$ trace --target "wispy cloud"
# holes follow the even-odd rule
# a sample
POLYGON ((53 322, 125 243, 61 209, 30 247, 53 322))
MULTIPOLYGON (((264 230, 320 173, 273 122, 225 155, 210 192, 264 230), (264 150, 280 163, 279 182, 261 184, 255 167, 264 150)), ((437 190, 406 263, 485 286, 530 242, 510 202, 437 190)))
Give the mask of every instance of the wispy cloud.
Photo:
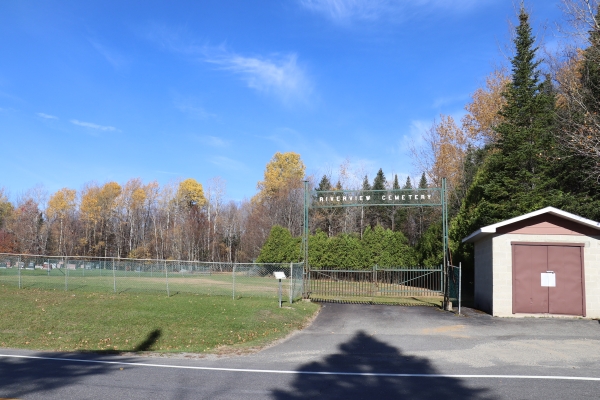
POLYGON ((96 130, 103 131, 111 131, 117 132, 121 131, 112 126, 106 126, 95 124, 96 123, 85 122, 73 119, 74 120, 70 120, 70 122, 76 125, 96 130))
POLYGON ((431 106, 435 109, 449 105, 453 105, 457 103, 462 103, 464 104, 469 98, 469 94, 462 94, 464 95, 452 96, 444 96, 436 98, 431 106))
POLYGON ((454 1, 442 0, 412 0, 408 1, 400 0, 298 0, 299 4, 303 7, 337 22, 347 22, 353 20, 374 20, 385 18, 398 22, 402 21, 406 18, 420 12, 429 12, 440 10, 458 12, 470 9, 476 5, 484 2, 476 0, 458 0, 454 1))
POLYGON ((193 137, 194 139, 195 140, 203 144, 211 147, 220 148, 227 147, 230 145, 231 141, 218 137, 209 135, 198 135, 193 137))
POLYGON ((203 107, 197 104, 194 100, 177 97, 173 102, 176 109, 182 112, 195 119, 199 119, 204 120, 204 119, 213 118, 217 117, 217 115, 208 111, 203 107))
POLYGON ((408 155, 410 152, 410 146, 418 146, 423 143, 423 139, 427 131, 431 128, 433 123, 433 119, 431 120, 412 120, 408 128, 408 132, 400 137, 398 147, 399 145, 399 153, 408 155))
POLYGON ((385 10, 391 7, 390 2, 385 0, 299 0, 300 4, 304 7, 314 12, 322 14, 331 19, 337 21, 353 19, 376 19, 385 12, 385 10))
POLYGON ((214 156, 209 159, 209 162, 221 168, 237 171, 247 171, 248 167, 243 163, 237 160, 232 159, 228 157, 222 156, 214 156))
POLYGON ((91 39, 88 39, 89 42, 96 51, 105 58, 108 63, 112 65, 116 69, 121 69, 125 67, 130 63, 129 59, 113 49, 109 48, 95 40, 91 39))
POLYGON ((258 91, 273 94, 285 101, 297 99, 305 99, 312 91, 312 85, 304 70, 298 63, 297 54, 270 57, 249 57, 225 51, 215 51, 209 48, 204 61, 215 64, 240 76, 242 80, 246 82, 247 86, 258 91))
POLYGON ((55 116, 44 113, 37 113, 38 116, 45 119, 51 119, 58 120, 59 118, 55 116))
POLYGON ((262 93, 274 96, 285 102, 300 101, 307 101, 313 91, 313 84, 307 73, 306 68, 302 66, 296 53, 274 53, 267 55, 244 55, 235 52, 223 45, 219 46, 212 46, 205 43, 200 45, 184 28, 172 29, 159 25, 153 25, 146 37, 153 41, 166 50, 178 53, 206 63, 212 64, 239 77, 248 87, 262 93))

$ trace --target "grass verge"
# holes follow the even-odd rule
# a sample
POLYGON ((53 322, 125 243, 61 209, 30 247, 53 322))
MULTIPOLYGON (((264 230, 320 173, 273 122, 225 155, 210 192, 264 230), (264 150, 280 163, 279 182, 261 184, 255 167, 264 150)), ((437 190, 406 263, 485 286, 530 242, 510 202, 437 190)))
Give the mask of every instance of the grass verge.
POLYGON ((115 294, 80 292, 75 293, 57 290, 19 289, 3 284, 0 288, 0 347, 35 349, 39 350, 124 352, 133 351, 211 353, 242 352, 265 345, 303 327, 317 311, 319 306, 313 303, 299 302, 279 309, 277 299, 245 297, 236 301, 229 297, 187 294, 179 294, 169 297, 154 293, 125 293, 115 294))

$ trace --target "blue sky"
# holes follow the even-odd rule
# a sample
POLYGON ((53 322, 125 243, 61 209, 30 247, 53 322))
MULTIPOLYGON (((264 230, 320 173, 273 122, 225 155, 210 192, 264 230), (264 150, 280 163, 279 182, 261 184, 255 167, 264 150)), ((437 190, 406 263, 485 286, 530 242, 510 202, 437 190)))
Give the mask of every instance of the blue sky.
MULTIPOLYGON (((507 62, 501 51, 510 43, 509 20, 515 22, 515 2, 507 0, 310 0, 94 1, 3 0, 0 4, 0 134, 3 161, 0 182, 13 198, 40 183, 51 193, 63 187, 79 189, 88 181, 124 183, 135 177, 164 184, 178 179, 193 178, 204 184, 217 175, 226 181, 228 199, 239 200, 253 196, 266 164, 275 152, 298 151, 307 167, 307 173, 319 177, 349 160, 352 170, 373 176, 381 166, 389 179, 396 172, 403 181, 407 174, 416 175, 407 145, 441 113, 460 117, 471 93, 478 88, 495 65, 507 62)), ((527 1, 536 35, 551 45, 556 41, 551 25, 562 18, 558 0, 527 1)))

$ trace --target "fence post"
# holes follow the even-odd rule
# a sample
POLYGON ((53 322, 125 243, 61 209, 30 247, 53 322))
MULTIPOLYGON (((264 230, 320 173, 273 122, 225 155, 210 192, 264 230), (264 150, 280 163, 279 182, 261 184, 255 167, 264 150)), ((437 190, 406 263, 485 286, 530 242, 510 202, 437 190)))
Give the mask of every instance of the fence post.
POLYGON ((232 299, 235 300, 235 264, 233 264, 232 267, 232 299))
POLYGON ((375 296, 377 279, 377 265, 374 265, 373 268, 372 281, 371 296, 375 296))
POLYGON ((68 291, 68 256, 65 260, 65 291, 68 291))
POLYGON ((167 296, 170 297, 169 285, 168 278, 168 270, 166 260, 164 260, 164 264, 165 272, 166 282, 167 296))
POLYGON ((18 286, 20 290, 22 288, 21 279, 21 258, 19 254, 18 259, 17 265, 18 275, 18 286))
POLYGON ((461 291, 462 273, 462 269, 461 262, 459 262, 459 281, 458 300, 458 314, 461 315, 461 291))
POLYGON ((291 306, 293 299, 293 292, 294 288, 293 283, 293 262, 290 263, 289 284, 289 303, 291 306))
POLYGON ((112 259, 113 281, 113 290, 115 294, 116 292, 116 280, 115 269, 115 265, 114 256, 112 259))
POLYGON ((440 267, 440 292, 441 292, 443 296, 444 294, 443 277, 443 269, 441 264, 440 267))

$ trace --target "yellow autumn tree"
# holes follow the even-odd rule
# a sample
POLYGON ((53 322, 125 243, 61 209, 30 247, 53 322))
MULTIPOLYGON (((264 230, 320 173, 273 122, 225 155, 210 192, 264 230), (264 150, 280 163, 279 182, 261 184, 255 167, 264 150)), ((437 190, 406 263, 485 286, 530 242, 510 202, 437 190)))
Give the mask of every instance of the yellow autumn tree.
POLYGON ((499 69, 492 72, 486 79, 486 83, 484 88, 478 88, 472 95, 472 101, 464 107, 467 113, 461 122, 464 130, 468 135, 471 142, 483 144, 494 143, 497 141, 497 134, 494 128, 503 120, 499 113, 506 102, 503 93, 510 80, 510 78, 505 69, 499 69))
POLYGON ((64 242, 63 244, 65 220, 70 213, 72 213, 76 206, 76 190, 66 188, 62 188, 51 196, 48 202, 46 213, 49 220, 54 221, 58 220, 59 224, 59 237, 58 250, 60 254, 65 254, 64 249, 64 242))
POLYGON ((82 191, 80 207, 81 216, 85 223, 86 233, 86 237, 80 240, 80 244, 97 254, 102 254, 101 251, 104 250, 103 256, 107 254, 107 243, 110 229, 114 231, 114 227, 111 223, 111 217, 116 213, 117 200, 121 192, 121 186, 115 182, 109 182, 100 187, 94 183, 86 186, 82 191))
POLYGON ((302 187, 302 183, 305 173, 305 166, 301 159, 299 154, 294 152, 288 152, 284 153, 276 152, 266 167, 263 181, 258 182, 257 187, 259 190, 258 198, 263 199, 275 197, 282 192, 290 189, 302 187))
POLYGON ((203 186, 193 178, 189 178, 179 183, 178 189, 176 195, 176 200, 179 204, 184 205, 187 207, 197 206, 200 207, 204 206, 207 202, 204 194, 203 186))
POLYGON ((451 116, 441 115, 439 122, 435 122, 431 128, 422 136, 423 144, 419 146, 412 145, 411 150, 417 168, 426 173, 429 182, 435 186, 440 187, 442 178, 446 177, 449 190, 458 186, 462 178, 463 163, 469 141, 467 132, 457 125, 451 116))

